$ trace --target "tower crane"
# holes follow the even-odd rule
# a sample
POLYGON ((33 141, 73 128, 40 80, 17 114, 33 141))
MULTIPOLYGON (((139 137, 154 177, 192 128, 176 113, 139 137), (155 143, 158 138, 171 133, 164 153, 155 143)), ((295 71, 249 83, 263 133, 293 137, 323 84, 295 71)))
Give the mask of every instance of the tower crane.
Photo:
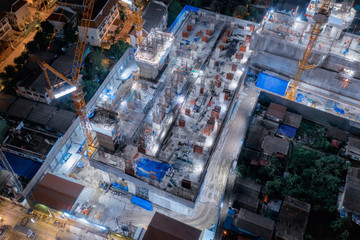
POLYGON ((79 33, 79 37, 76 46, 75 55, 73 60, 73 64, 68 74, 65 75, 59 72, 44 62, 41 62, 40 65, 43 70, 47 81, 50 87, 47 91, 50 98, 58 98, 67 94, 72 93, 72 99, 74 103, 76 113, 78 114, 83 132, 86 139, 86 147, 89 155, 93 155, 95 148, 94 138, 92 134, 92 129, 88 118, 86 112, 86 107, 85 103, 84 94, 81 86, 79 82, 79 76, 81 68, 83 54, 84 54, 87 36, 95 1, 96 0, 84 0, 84 6, 83 15, 80 24, 79 33), (47 71, 48 70, 53 73, 57 77, 55 80, 55 84, 51 84, 47 71))
POLYGON ((297 89, 304 71, 313 68, 313 66, 307 66, 307 63, 313 48, 314 47, 320 33, 324 24, 327 22, 331 11, 332 4, 332 0, 323 0, 323 1, 322 5, 317 13, 313 16, 314 24, 311 32, 310 39, 307 46, 302 59, 299 63, 299 65, 297 73, 294 79, 293 85, 291 87, 288 91, 285 96, 288 99, 293 101, 296 99, 296 95, 297 89))

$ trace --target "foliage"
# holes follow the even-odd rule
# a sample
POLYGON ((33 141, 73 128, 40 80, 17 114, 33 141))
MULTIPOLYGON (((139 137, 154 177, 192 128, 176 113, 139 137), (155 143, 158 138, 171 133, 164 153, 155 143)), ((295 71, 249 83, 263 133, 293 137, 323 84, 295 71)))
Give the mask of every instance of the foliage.
POLYGON ((83 76, 83 79, 86 81, 90 80, 94 80, 97 74, 97 72, 96 68, 95 68, 93 63, 89 62, 85 62, 85 65, 82 72, 83 76))
POLYGON ((335 212, 339 185, 340 186, 344 183, 343 179, 344 179, 348 165, 345 161, 335 156, 328 156, 300 147, 294 148, 289 166, 289 176, 287 177, 284 189, 284 194, 289 195, 309 203, 315 211, 324 210, 331 212, 335 212))
POLYGON ((269 196, 269 197, 273 198, 280 199, 283 197, 282 192, 284 185, 284 181, 282 177, 280 177, 276 176, 273 181, 267 181, 265 185, 265 191, 269 196))
POLYGON ((52 34, 54 32, 54 28, 52 24, 47 21, 42 21, 40 24, 42 31, 43 32, 46 34, 52 34))
POLYGON ((14 61, 14 62, 17 66, 21 67, 25 64, 26 60, 27 60, 23 54, 21 55, 20 56, 15 58, 14 61))
POLYGON ((237 17, 244 18, 247 12, 247 10, 246 6, 242 5, 240 5, 236 7, 235 10, 235 16, 237 17))
POLYGON ((72 23, 65 23, 64 27, 63 28, 64 35, 65 39, 65 41, 69 43, 73 43, 77 41, 78 37, 78 30, 77 26, 72 23))
POLYGON ((129 43, 125 42, 122 40, 121 40, 116 43, 112 44, 108 52, 109 52, 109 55, 115 58, 116 61, 120 59, 127 49, 131 47, 131 45, 129 43))
POLYGON ((170 3, 168 11, 168 26, 170 26, 174 21, 178 15, 181 11, 183 7, 181 5, 179 1, 175 0, 170 3))
POLYGON ((359 230, 359 229, 351 219, 351 217, 348 217, 344 218, 338 218, 333 221, 330 225, 331 230, 333 231, 339 240, 356 239, 357 236, 358 238, 359 230))
POLYGON ((28 42, 26 45, 27 51, 28 49, 29 53, 35 53, 38 49, 37 43, 33 40, 33 41, 28 42))
POLYGON ((17 74, 15 67, 11 65, 7 65, 5 68, 6 75, 9 80, 14 80, 16 78, 17 74))
POLYGON ((46 33, 41 31, 38 31, 35 36, 34 39, 35 43, 36 42, 38 49, 44 50, 48 47, 49 41, 48 37, 46 33))
POLYGON ((88 102, 96 92, 100 85, 101 84, 95 81, 83 81, 82 85, 84 88, 85 93, 86 91, 85 100, 87 102, 88 102))
POLYGON ((101 67, 101 64, 104 56, 103 53, 103 49, 99 47, 94 50, 96 51, 93 51, 90 55, 90 60, 94 65, 97 68, 101 67))

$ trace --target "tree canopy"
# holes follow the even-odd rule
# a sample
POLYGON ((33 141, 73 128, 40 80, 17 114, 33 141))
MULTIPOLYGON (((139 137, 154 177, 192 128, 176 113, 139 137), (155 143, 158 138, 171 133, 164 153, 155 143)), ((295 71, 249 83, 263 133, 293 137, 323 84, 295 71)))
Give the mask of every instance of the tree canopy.
POLYGON ((71 23, 65 23, 63 30, 66 43, 67 42, 73 43, 77 41, 78 37, 78 27, 71 23))
POLYGON ((129 43, 125 42, 122 40, 121 40, 116 43, 112 44, 108 52, 109 52, 110 56, 112 56, 116 59, 114 60, 119 60, 128 48, 132 47, 131 46, 129 43))

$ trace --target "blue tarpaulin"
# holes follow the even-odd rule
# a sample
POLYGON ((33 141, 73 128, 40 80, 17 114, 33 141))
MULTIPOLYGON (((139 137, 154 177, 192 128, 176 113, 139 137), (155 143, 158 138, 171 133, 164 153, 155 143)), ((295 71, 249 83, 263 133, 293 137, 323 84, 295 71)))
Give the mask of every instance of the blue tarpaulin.
POLYGON ((128 187, 126 186, 122 186, 121 183, 119 183, 113 182, 111 185, 112 187, 120 189, 126 191, 128 191, 128 187))
POLYGON ((297 102, 299 103, 303 101, 303 95, 299 93, 297 96, 296 101, 297 102))
POLYGON ((169 28, 167 32, 170 33, 172 32, 175 35, 182 23, 185 19, 187 15, 189 12, 193 12, 198 13, 196 12, 200 9, 199 8, 188 5, 185 5, 181 12, 179 13, 177 17, 174 21, 169 28))
POLYGON ((284 96, 286 92, 288 84, 288 82, 284 80, 262 73, 260 73, 257 80, 256 86, 265 90, 284 96))
POLYGON ((280 124, 277 130, 277 133, 293 138, 295 137, 297 130, 296 128, 283 124, 280 124))
POLYGON ((337 107, 337 104, 335 104, 334 107, 334 109, 337 113, 344 114, 344 110, 337 107))
POLYGON ((136 170, 136 174, 139 176, 143 176, 149 178, 150 178, 150 174, 155 177, 157 181, 161 182, 166 172, 170 167, 170 165, 169 164, 155 161, 145 158, 140 158, 140 160, 137 164, 136 170))
POLYGON ((153 209, 152 203, 151 202, 141 198, 134 195, 131 200, 131 204, 132 203, 145 209, 149 211, 152 211, 153 209))
MULTIPOLYGON (((6 152, 4 152, 4 154, 15 173, 19 175, 27 178, 32 179, 39 169, 41 167, 42 163, 28 159, 20 157, 10 153, 6 152)), ((6 169, 2 164, 0 160, 0 166, 5 169, 6 169)))
POLYGON ((237 231, 236 227, 233 224, 234 217, 235 213, 235 211, 231 209, 228 209, 228 213, 225 219, 223 226, 223 228, 230 230, 237 231))

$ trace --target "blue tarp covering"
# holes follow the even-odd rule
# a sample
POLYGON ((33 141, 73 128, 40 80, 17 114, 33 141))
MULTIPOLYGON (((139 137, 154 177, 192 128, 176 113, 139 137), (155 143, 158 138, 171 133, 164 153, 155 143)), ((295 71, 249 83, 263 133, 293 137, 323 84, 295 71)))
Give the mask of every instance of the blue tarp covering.
POLYGON ((233 224, 234 217, 235 213, 235 211, 231 209, 228 209, 228 213, 225 219, 223 226, 223 228, 230 230, 237 231, 237 229, 233 224))
POLYGON ((277 133, 293 138, 295 137, 297 130, 296 128, 283 124, 280 124, 278 128, 277 133))
POLYGON ((262 73, 260 73, 257 80, 256 86, 263 89, 280 95, 283 96, 285 95, 288 84, 288 82, 284 80, 262 73))
POLYGON ((334 107, 334 109, 337 113, 344 114, 344 110, 337 107, 337 104, 335 104, 334 107))
POLYGON ((152 211, 153 209, 152 203, 151 202, 136 196, 133 196, 131 200, 131 204, 132 203, 145 209, 149 211, 152 211))
POLYGON ((156 180, 160 182, 161 182, 166 172, 170 167, 170 165, 166 163, 159 162, 150 160, 151 159, 144 158, 140 158, 140 160, 137 164, 136 170, 136 174, 139 176, 143 176, 149 178, 150 178, 150 172, 154 172, 151 174, 154 175, 156 180))
POLYGON ((299 93, 297 96, 296 101, 297 102, 299 103, 303 101, 303 95, 299 93))
MULTIPOLYGON (((19 175, 27 178, 32 179, 39 169, 41 167, 42 163, 31 160, 17 156, 13 154, 6 152, 4 152, 4 154, 15 173, 19 175)), ((0 164, 2 168, 6 169, 2 164, 0 160, 0 164)))
POLYGON ((123 186, 119 183, 113 182, 111 185, 112 187, 120 189, 126 191, 128 191, 128 187, 127 186, 123 186))

